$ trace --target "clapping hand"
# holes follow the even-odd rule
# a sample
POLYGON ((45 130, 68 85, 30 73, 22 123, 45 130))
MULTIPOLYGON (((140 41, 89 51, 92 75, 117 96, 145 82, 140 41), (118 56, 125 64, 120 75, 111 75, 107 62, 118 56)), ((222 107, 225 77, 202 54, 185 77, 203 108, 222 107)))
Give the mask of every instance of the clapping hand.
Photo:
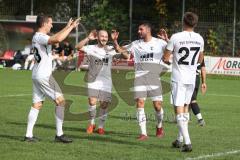
POLYGON ((91 40, 96 40, 97 38, 97 31, 96 30, 92 30, 88 36, 88 39, 91 40))
POLYGON ((157 37, 166 41, 167 43, 169 40, 167 33, 165 29, 160 29, 157 35, 157 37))

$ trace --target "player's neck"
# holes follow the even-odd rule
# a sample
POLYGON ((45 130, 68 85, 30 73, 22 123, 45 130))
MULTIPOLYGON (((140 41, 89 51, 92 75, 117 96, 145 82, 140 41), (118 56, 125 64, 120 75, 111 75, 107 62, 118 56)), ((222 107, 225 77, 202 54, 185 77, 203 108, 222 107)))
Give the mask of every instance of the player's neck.
POLYGON ((44 28, 40 28, 36 31, 42 33, 47 34, 46 30, 44 28))
POLYGON ((194 31, 194 28, 188 27, 185 26, 183 29, 183 31, 192 32, 194 31))
POLYGON ((152 37, 153 36, 149 35, 147 36, 142 40, 145 42, 147 42, 151 41, 152 37))
POLYGON ((100 48, 103 48, 107 46, 105 45, 103 45, 99 43, 98 44, 97 46, 100 48))

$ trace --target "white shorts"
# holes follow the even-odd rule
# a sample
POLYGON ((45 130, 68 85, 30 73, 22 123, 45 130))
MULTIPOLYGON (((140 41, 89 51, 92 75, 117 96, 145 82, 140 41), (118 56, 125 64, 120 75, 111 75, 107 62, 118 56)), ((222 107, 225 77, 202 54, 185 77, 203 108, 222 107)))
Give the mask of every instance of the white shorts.
MULTIPOLYGON (((163 98, 161 94, 160 96, 148 97, 149 98, 153 101, 159 101, 163 102, 163 98)), ((148 98, 144 97, 146 98, 139 98, 141 99, 145 100, 144 101, 148 98)))
POLYGON ((171 95, 171 104, 173 104, 173 105, 178 107, 183 106, 186 104, 190 104, 192 95, 194 90, 195 84, 184 84, 177 82, 172 81, 171 88, 172 86, 171 95))
POLYGON ((32 79, 33 83, 33 103, 41 102, 44 101, 46 96, 55 101, 58 97, 63 96, 62 92, 59 86, 53 77, 52 76, 48 79, 32 79))
POLYGON ((157 86, 135 86, 134 89, 134 99, 136 99, 140 98, 146 100, 146 98, 151 98, 152 101, 163 101, 163 98, 161 92, 161 87, 157 86))
POLYGON ((30 61, 34 60, 34 55, 32 53, 31 55, 28 55, 27 59, 26 57, 26 61, 30 61))

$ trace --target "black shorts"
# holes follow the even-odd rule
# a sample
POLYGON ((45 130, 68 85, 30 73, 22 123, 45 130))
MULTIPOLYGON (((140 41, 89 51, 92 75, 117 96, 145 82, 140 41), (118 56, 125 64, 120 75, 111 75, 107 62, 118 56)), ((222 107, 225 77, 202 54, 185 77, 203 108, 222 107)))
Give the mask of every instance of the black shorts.
POLYGON ((197 74, 196 78, 194 91, 192 96, 191 101, 197 100, 197 97, 200 84, 200 76, 198 75, 197 74))

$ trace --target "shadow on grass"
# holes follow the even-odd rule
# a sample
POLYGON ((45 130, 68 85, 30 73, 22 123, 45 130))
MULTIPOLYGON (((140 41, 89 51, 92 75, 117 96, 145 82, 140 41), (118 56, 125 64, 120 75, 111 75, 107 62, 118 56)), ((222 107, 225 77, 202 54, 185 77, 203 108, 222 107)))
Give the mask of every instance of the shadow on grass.
MULTIPOLYGON (((119 132, 111 131, 105 131, 105 134, 108 135, 113 135, 121 137, 125 137, 136 136, 136 134, 132 133, 119 132)), ((70 131, 77 132, 86 133, 86 127, 82 128, 78 127, 80 128, 68 127, 65 126, 63 127, 64 131, 70 131)), ((55 124, 52 125, 48 124, 36 124, 35 127, 40 128, 50 129, 55 130, 56 128, 55 129, 55 124)), ((19 122, 7 122, 7 124, 12 125, 22 126, 26 127, 27 125, 27 123, 19 122)))
MULTIPOLYGON (((51 129, 55 130, 56 128, 55 129, 55 124, 36 124, 35 127, 50 129, 51 129)), ((82 132, 86 132, 86 130, 82 128, 67 127, 63 127, 64 130, 67 131, 73 131, 82 132)), ((14 125, 22 126, 27 127, 27 123, 19 122, 7 122, 7 124, 14 125)))
MULTIPOLYGON (((109 135, 91 135, 80 136, 72 135, 68 135, 71 137, 75 139, 86 140, 88 140, 100 142, 113 143, 121 145, 129 145, 139 147, 143 147, 149 149, 153 149, 160 148, 158 149, 166 148, 170 148, 161 144, 161 140, 159 138, 159 145, 150 143, 149 144, 148 140, 144 141, 138 141, 135 136, 135 138, 129 138, 134 141, 130 141, 125 139, 122 140, 113 138, 114 137, 109 137, 109 135)), ((151 137, 150 138, 151 140, 151 137)))
MULTIPOLYGON (((82 139, 95 141, 102 142, 107 142, 112 143, 130 145, 139 146, 150 148, 164 148, 164 146, 162 145, 160 145, 161 140, 152 135, 150 135, 150 140, 152 136, 153 137, 157 140, 159 140, 159 145, 146 143, 145 142, 137 141, 136 137, 138 136, 138 133, 121 132, 111 131, 105 131, 105 135, 101 136, 100 136, 97 134, 87 135, 86 130, 86 128, 78 128, 68 127, 64 127, 65 132, 66 131, 81 132, 85 134, 83 135, 77 135, 69 134, 68 133, 69 137, 76 139, 82 139), (128 138, 137 142, 132 142, 128 140, 125 139, 128 138), (117 138, 122 138, 125 140, 121 140, 117 138)), ((22 141, 24 136, 18 136, 4 135, 0 135, 0 137, 6 138, 19 141, 22 141)), ((36 128, 37 127, 56 130, 55 129, 55 125, 43 124, 36 124, 36 128)), ((20 122, 7 122, 7 124, 14 125, 22 126, 26 127, 27 125, 26 123, 20 122)))
POLYGON ((0 138, 8 139, 18 141, 23 141, 24 137, 23 136, 19 136, 9 135, 0 134, 0 138))

